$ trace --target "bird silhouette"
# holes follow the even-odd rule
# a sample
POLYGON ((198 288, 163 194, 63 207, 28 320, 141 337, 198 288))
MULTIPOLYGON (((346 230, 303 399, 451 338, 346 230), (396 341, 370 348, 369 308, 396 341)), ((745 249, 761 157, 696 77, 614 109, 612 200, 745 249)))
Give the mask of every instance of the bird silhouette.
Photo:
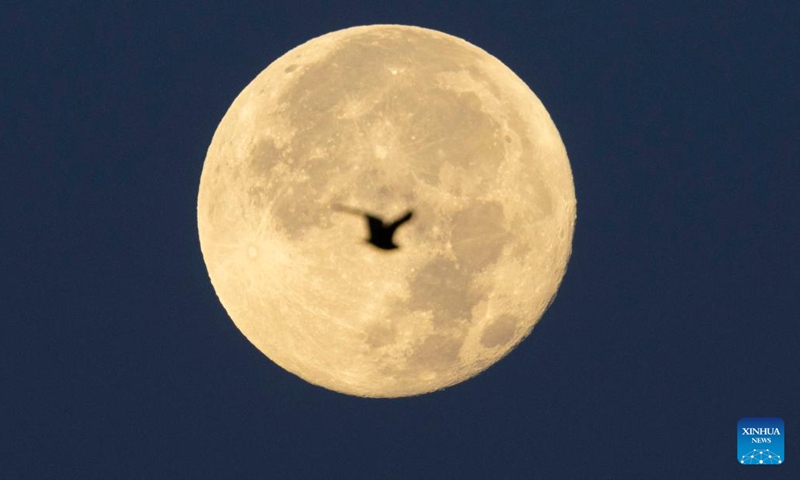
POLYGON ((393 236, 397 228, 412 218, 413 212, 409 211, 404 215, 393 222, 388 224, 384 223, 382 219, 370 213, 357 209, 338 204, 334 204, 333 209, 338 211, 366 217, 370 236, 365 241, 380 249, 387 250, 393 250, 400 247, 393 242, 393 236))

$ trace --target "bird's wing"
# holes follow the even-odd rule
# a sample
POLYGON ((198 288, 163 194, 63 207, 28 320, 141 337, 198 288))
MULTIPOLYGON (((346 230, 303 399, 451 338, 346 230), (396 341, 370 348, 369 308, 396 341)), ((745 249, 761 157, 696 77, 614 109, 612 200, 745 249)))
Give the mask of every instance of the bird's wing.
POLYGON ((412 218, 413 213, 412 211, 408 211, 404 216, 398 219, 391 224, 387 227, 388 229, 393 230, 397 229, 398 227, 412 218))
POLYGON ((362 210, 343 205, 339 204, 334 204, 330 207, 336 211, 358 215, 368 215, 367 212, 362 211, 362 210))

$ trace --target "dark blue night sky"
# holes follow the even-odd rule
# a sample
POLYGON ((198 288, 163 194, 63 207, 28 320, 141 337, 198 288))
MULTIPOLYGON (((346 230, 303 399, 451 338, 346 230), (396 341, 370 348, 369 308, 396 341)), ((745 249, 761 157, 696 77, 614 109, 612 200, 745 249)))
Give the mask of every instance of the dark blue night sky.
POLYGON ((800 268, 798 183, 800 179, 800 3, 727 0, 723 2, 236 2, 4 2, 0 9, 0 160, 0 268, 0 478, 528 479, 533 478, 800 478, 800 268), (218 122, 241 89, 274 59, 309 39, 347 26, 395 22, 436 29, 465 39, 500 58, 538 94, 558 126, 571 160, 579 208, 572 256, 557 298, 531 336, 506 358, 476 378, 438 393, 396 400, 358 399, 312 386, 271 363, 238 332, 214 294, 200 251, 196 225, 196 195, 205 153, 218 122), (743 466, 736 463, 737 423, 741 417, 779 417, 785 422, 785 465, 743 466))

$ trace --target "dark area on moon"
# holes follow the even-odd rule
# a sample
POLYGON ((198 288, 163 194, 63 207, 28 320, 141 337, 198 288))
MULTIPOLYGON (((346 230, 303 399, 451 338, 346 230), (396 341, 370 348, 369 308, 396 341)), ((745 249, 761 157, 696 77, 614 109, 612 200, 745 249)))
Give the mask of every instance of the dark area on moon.
MULTIPOLYGON (((389 317, 402 318, 410 313, 429 312, 434 326, 433 332, 422 343, 415 346, 402 367, 386 366, 381 368, 381 373, 393 376, 402 383, 405 379, 415 382, 420 372, 452 372, 460 366, 459 354, 470 326, 473 308, 486 299, 486 293, 470 287, 475 271, 450 259, 438 258, 423 267, 410 281, 410 298, 406 301, 398 301, 392 304, 389 317)), ((505 347, 515 336, 519 319, 511 315, 501 314, 485 329, 480 339, 480 344, 487 348, 505 347)), ((376 324, 368 333, 367 342, 373 349, 394 345, 397 341, 397 333, 390 324, 376 324)))

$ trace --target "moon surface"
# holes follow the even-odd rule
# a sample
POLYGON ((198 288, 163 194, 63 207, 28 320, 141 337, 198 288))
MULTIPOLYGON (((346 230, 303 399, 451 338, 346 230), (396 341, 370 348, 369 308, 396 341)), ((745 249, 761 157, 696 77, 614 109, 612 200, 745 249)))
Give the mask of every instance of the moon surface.
POLYGON ((412 396, 441 389, 471 378, 501 359, 529 334, 557 292, 570 255, 576 212, 573 180, 564 145, 546 109, 524 82, 496 58, 464 40, 433 30, 396 24, 348 28, 315 38, 275 60, 238 95, 215 131, 202 171, 198 199, 198 227, 202 253, 215 291, 232 320, 249 341, 278 365, 309 382, 341 393, 370 397, 412 396), (379 250, 363 240, 369 236, 365 218, 332 209, 337 204, 370 212, 389 222, 411 209, 414 217, 398 228, 393 239, 401 248, 391 251, 379 250))

